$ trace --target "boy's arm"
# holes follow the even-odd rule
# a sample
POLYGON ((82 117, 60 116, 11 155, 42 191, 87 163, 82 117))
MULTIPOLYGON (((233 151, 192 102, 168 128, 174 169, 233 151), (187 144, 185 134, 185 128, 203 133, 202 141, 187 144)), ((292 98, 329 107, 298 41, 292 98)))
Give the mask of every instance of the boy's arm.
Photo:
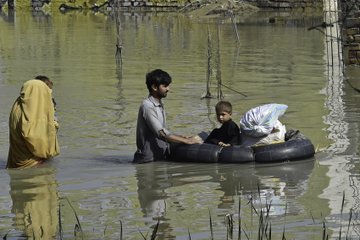
POLYGON ((218 131, 217 129, 214 129, 209 135, 204 142, 205 143, 213 144, 218 145, 220 141, 216 136, 218 131))
POLYGON ((234 134, 234 136, 232 136, 231 141, 230 139, 229 143, 231 146, 238 145, 239 145, 240 141, 240 135, 238 134, 234 134))
POLYGON ((230 137, 230 141, 228 142, 231 146, 238 145, 239 145, 240 141, 240 130, 236 123, 232 122, 233 123, 229 126, 228 133, 230 137))

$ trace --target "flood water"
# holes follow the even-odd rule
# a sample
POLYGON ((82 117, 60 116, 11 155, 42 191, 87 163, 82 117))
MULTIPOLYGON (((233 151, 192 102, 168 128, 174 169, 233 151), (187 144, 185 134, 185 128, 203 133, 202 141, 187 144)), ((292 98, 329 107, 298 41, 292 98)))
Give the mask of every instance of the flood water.
POLYGON ((360 94, 350 87, 336 64, 329 66, 328 43, 321 31, 307 31, 308 27, 322 21, 321 17, 304 17, 272 24, 263 16, 238 17, 239 44, 230 19, 220 21, 192 19, 180 14, 159 13, 149 14, 121 14, 122 65, 116 61, 117 28, 113 17, 100 13, 84 12, 56 13, 45 15, 19 12, 12 16, 2 13, 0 20, 0 236, 10 239, 36 238, 48 239, 55 235, 74 240, 74 232, 86 239, 120 239, 143 239, 142 234, 149 239, 159 220, 158 239, 211 239, 227 239, 226 216, 232 216, 234 221, 234 239, 237 239, 239 220, 243 239, 257 239, 260 211, 268 207, 272 238, 280 239, 284 233, 287 239, 319 239, 323 237, 323 225, 330 239, 348 236, 358 238, 359 188, 359 150, 360 94), (287 104, 289 108, 281 120, 288 128, 296 128, 308 136, 319 151, 314 158, 304 161, 273 164, 210 164, 159 162, 137 165, 130 164, 135 150, 135 132, 137 112, 142 99, 146 97, 145 73, 158 67, 169 72, 173 79, 168 96, 164 101, 170 130, 180 134, 194 134, 217 127, 214 111, 218 90, 222 91, 224 99, 233 102, 233 119, 238 123, 242 113, 254 106, 273 102, 287 104), (57 103, 57 115, 60 123, 59 136, 61 154, 40 168, 23 170, 5 170, 8 147, 8 118, 11 107, 18 95, 23 82, 40 74, 49 76, 54 83, 53 95, 57 103), (214 99, 201 99, 206 90, 206 77, 209 45, 212 53, 211 64, 210 91, 214 99), (221 70, 222 88, 216 82, 217 69, 221 70), (215 60, 219 51, 220 61, 215 60), (346 199, 342 205, 343 193, 346 199))

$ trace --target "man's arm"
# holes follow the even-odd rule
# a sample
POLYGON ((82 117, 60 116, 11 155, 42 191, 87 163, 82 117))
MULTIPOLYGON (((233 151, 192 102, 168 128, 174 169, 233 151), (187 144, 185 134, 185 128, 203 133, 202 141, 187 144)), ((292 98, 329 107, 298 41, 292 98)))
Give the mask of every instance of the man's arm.
POLYGON ((192 144, 201 144, 202 142, 201 138, 197 138, 196 136, 186 137, 181 136, 172 134, 165 134, 164 130, 160 130, 160 134, 166 141, 175 143, 192 144))
POLYGON ((159 137, 165 140, 166 141, 175 143, 192 144, 201 144, 202 142, 201 138, 197 138, 196 136, 189 137, 185 137, 178 135, 172 134, 171 132, 164 128, 163 124, 160 122, 156 112, 155 108, 144 108, 143 111, 144 111, 143 115, 144 119, 151 130, 159 137))

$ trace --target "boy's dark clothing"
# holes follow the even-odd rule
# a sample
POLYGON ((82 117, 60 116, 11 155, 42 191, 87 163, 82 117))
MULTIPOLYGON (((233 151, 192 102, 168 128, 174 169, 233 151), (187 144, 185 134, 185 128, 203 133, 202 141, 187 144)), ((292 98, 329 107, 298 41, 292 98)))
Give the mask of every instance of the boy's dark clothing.
POLYGON ((236 123, 231 120, 227 122, 226 122, 219 128, 214 129, 206 139, 204 143, 215 144, 217 145, 220 141, 226 144, 237 145, 240 143, 240 130, 236 123))

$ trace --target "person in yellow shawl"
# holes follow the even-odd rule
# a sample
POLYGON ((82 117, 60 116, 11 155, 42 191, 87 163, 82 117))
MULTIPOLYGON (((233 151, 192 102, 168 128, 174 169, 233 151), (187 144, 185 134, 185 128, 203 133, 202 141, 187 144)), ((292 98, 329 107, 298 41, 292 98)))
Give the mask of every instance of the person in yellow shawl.
POLYGON ((12 108, 9 119, 9 138, 10 144, 7 164, 7 168, 23 168, 32 167, 42 163, 47 160, 59 154, 59 148, 57 136, 57 131, 58 125, 54 118, 54 107, 52 99, 52 89, 49 88, 45 82, 37 79, 25 81, 21 89, 20 95, 16 100, 12 108))

